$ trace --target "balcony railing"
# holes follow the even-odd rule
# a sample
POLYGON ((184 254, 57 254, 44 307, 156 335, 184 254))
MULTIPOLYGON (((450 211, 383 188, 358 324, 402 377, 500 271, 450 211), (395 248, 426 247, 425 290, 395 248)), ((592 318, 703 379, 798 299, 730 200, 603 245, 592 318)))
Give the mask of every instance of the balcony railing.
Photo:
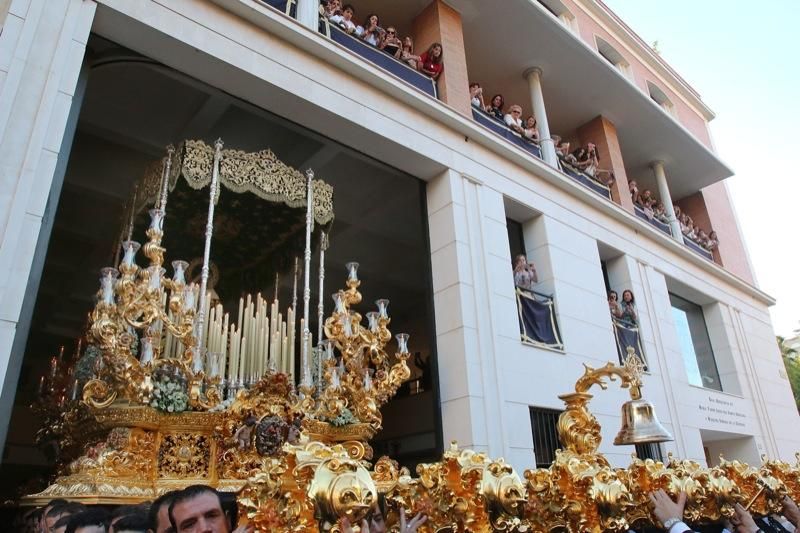
POLYGON ((649 217, 643 209, 639 205, 634 205, 636 216, 646 221, 667 235, 671 235, 670 226, 653 216, 649 217))
POLYGON ((683 240, 684 244, 691 250, 712 262, 714 261, 713 253, 703 247, 699 244, 684 235, 683 240))
POLYGON ((612 318, 612 322, 614 330, 615 338, 620 364, 624 364, 627 354, 628 348, 632 348, 635 354, 645 365, 645 369, 647 368, 641 341, 638 325, 631 321, 616 318, 612 318))
POLYGON ((561 159, 559 165, 562 171, 569 176, 599 195, 609 200, 612 200, 611 192, 609 187, 599 182, 587 174, 571 166, 561 159))
POLYGON ((487 113, 483 110, 473 105, 472 110, 473 119, 480 124, 490 130, 495 134, 505 139, 509 142, 521 148, 537 158, 541 159, 541 151, 538 145, 531 141, 525 140, 508 127, 506 123, 487 113))
POLYGON ((561 338, 555 311, 553 296, 516 287, 516 296, 518 308, 521 338, 523 343, 530 344, 535 346, 558 350, 563 350, 564 346, 561 338))
POLYGON ((349 34, 330 22, 326 19, 320 18, 320 32, 324 34, 339 44, 416 88, 433 97, 438 98, 437 82, 425 74, 416 70, 393 56, 360 39, 349 34))

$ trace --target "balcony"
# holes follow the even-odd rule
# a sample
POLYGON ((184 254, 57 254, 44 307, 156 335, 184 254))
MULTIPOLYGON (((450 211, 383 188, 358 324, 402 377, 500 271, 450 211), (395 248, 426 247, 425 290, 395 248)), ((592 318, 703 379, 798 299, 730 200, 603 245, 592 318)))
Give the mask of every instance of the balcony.
POLYGON ((645 221, 667 235, 671 235, 670 226, 666 223, 660 220, 653 216, 649 216, 639 205, 634 205, 635 214, 639 218, 645 221))
POLYGON ((523 139, 506 125, 505 122, 499 120, 495 117, 487 113, 478 107, 472 106, 472 115, 474 120, 491 131, 496 135, 505 139, 510 143, 522 149, 537 158, 541 159, 541 151, 537 143, 523 139))

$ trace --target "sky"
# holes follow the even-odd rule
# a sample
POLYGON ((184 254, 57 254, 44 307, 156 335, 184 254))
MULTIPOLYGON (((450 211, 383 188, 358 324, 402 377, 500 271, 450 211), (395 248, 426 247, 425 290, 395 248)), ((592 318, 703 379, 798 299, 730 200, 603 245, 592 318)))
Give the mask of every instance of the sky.
POLYGON ((736 173, 728 182, 759 287, 778 301, 771 311, 776 334, 790 337, 800 326, 800 231, 800 161, 800 149, 794 146, 793 134, 800 131, 800 47, 797 43, 800 0, 749 2, 742 0, 604 0, 647 44, 657 41, 660 54, 700 95, 717 116, 710 124, 717 153, 736 173))

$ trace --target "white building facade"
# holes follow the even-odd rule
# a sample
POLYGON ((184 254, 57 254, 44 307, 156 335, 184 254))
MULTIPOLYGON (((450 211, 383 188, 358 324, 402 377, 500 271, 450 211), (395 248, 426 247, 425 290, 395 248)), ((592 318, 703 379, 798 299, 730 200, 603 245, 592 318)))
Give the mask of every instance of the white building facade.
MULTIPOLYGON (((514 0, 500 8, 518 24, 536 25, 536 35, 505 54, 504 78, 480 47, 498 55, 508 45, 471 30, 487 8, 475 0, 393 2, 365 1, 362 11, 391 12, 419 37, 437 27, 445 52, 445 70, 436 99, 275 8, 257 0, 13 0, 6 3, 0 45, 0 329, 1 421, 10 418, 51 228, 87 79, 86 44, 92 36, 102 37, 424 181, 432 283, 441 439, 507 458, 519 471, 540 464, 545 451, 537 449, 536 410, 562 408, 557 395, 571 391, 585 364, 596 367, 618 358, 606 297, 607 289, 634 291, 647 366, 643 392, 674 439, 662 448, 678 457, 715 462, 720 454, 758 464, 760 454, 790 460, 800 448, 800 422, 767 311, 773 300, 755 285, 724 183, 730 172, 713 154, 705 123, 713 116, 694 92, 601 4, 588 0, 570 4, 514 0), (552 143, 542 143, 543 157, 538 158, 479 124, 470 115, 466 84, 480 75, 535 112, 542 132, 578 131, 596 117, 607 119, 605 145, 620 188, 605 199, 553 166, 552 143), (712 262, 637 215, 626 196, 627 181, 636 178, 693 210, 695 194, 705 199, 705 217, 720 235, 720 251, 712 262), (553 295, 564 350, 545 349, 521 342, 511 263, 509 224, 519 224, 527 256, 538 265, 540 291, 553 295), (663 85, 661 102, 646 90, 645 77, 663 85), (616 65, 609 65, 609 40, 620 50, 616 65), (585 37, 592 32, 604 35, 599 47, 585 37), (432 8, 436 23, 426 22, 432 8)), ((612 446, 627 392, 612 388, 597 392, 591 407, 603 426, 602 451, 614 465, 626 465, 634 448, 612 446)), ((316 23, 311 0, 298 0, 297 12, 316 23)))

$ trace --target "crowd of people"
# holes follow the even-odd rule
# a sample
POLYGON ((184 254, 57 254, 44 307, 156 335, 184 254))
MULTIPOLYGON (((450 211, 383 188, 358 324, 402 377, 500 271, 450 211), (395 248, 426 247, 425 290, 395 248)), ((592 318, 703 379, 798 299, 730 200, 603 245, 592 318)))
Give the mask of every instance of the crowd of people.
POLYGON ((608 293, 608 303, 610 312, 613 318, 630 324, 634 325, 638 322, 638 318, 636 310, 634 295, 630 289, 625 289, 622 295, 622 300, 620 303, 618 293, 612 289, 608 293))
MULTIPOLYGON (((152 502, 135 505, 123 505, 110 510, 103 506, 87 506, 62 499, 51 500, 46 506, 35 509, 23 516, 23 522, 13 530, 26 533, 250 533, 254 531, 252 525, 239 525, 236 494, 221 492, 204 485, 193 485, 183 489, 165 493, 152 502)), ((383 511, 379 505, 369 517, 358 524, 362 533, 386 533, 387 529, 383 511)), ((399 514, 400 532, 415 533, 427 520, 423 514, 408 518, 402 508, 399 514)), ((342 533, 352 533, 354 528, 345 518, 340 525, 342 533)))
MULTIPOLYGON (((238 526, 235 495, 221 492, 204 485, 195 485, 166 493, 150 503, 118 506, 110 512, 100 505, 90 507, 60 499, 52 500, 46 506, 27 513, 25 526, 14 530, 30 533, 243 533, 254 531, 252 525, 238 526)), ((754 518, 743 505, 736 503, 734 516, 718 526, 723 533, 779 533, 797 531, 800 526, 800 508, 787 496, 783 502, 782 514, 754 518)), ((660 489, 649 495, 653 514, 667 533, 692 533, 692 529, 682 521, 687 495, 681 492, 674 500, 664 490, 660 489)), ((386 533, 388 529, 382 509, 378 506, 372 514, 357 525, 362 533, 386 533)), ((422 514, 407 518, 404 509, 399 509, 399 531, 403 533, 416 533, 428 518, 422 514)), ((356 528, 344 517, 339 525, 341 533, 352 533, 356 528)))
MULTIPOLYGON (((483 89, 479 83, 472 82, 469 87, 471 105, 483 111, 494 118, 505 123, 512 132, 522 139, 535 144, 541 142, 536 117, 530 113, 523 121, 524 112, 522 107, 518 104, 512 104, 506 108, 505 100, 502 94, 495 94, 487 103, 483 94, 483 89)), ((600 167, 600 160, 595 143, 589 142, 570 152, 570 143, 562 141, 561 136, 553 135, 552 138, 560 165, 566 165, 584 173, 605 186, 610 186, 614 180, 613 172, 600 167)))
MULTIPOLYGON (((716 232, 712 230, 708 232, 696 225, 691 217, 681 210, 679 206, 673 205, 675 215, 680 225, 682 234, 709 252, 713 251, 719 244, 716 232)), ((641 209, 648 218, 657 220, 665 224, 670 223, 664 206, 649 189, 640 190, 636 181, 632 179, 629 183, 629 189, 633 203, 641 209)))
POLYGON ((426 51, 418 55, 415 51, 413 38, 409 35, 401 38, 395 26, 389 25, 384 28, 380 23, 380 17, 376 14, 370 14, 363 19, 363 23, 359 24, 355 17, 356 11, 352 4, 342 4, 340 0, 323 0, 320 7, 321 13, 330 23, 339 27, 344 31, 397 59, 410 67, 423 73, 435 80, 439 78, 444 69, 442 44, 435 42, 430 45, 426 51))

